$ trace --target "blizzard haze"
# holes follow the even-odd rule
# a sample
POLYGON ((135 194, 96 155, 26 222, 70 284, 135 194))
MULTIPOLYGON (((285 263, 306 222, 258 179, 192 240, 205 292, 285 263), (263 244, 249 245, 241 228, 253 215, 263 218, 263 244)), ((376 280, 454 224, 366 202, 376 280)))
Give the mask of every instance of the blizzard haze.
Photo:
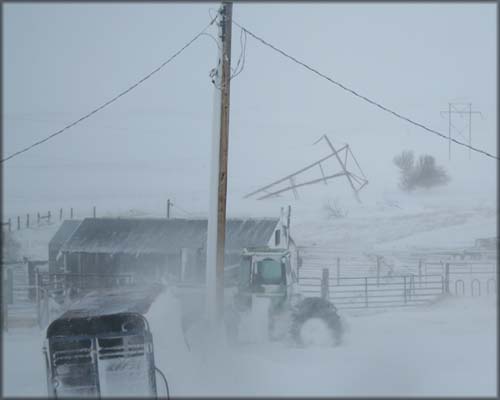
MULTIPOLYGON (((476 238, 497 238, 497 159, 453 145, 448 159, 448 141, 385 112, 321 78, 248 36, 243 71, 231 80, 227 217, 280 217, 280 208, 292 205, 291 237, 304 251, 305 272, 320 275, 326 265, 335 274, 335 258, 363 260, 367 273, 375 274, 375 254, 386 256, 385 274, 414 272, 424 251, 462 251, 473 248, 476 238), (369 181, 357 203, 344 177, 298 189, 298 199, 290 192, 268 200, 244 199, 244 195, 306 166, 331 152, 324 139, 314 144, 325 133, 337 149, 347 142, 369 181), (398 189, 399 173, 392 159, 405 150, 432 155, 451 177, 449 185, 407 193, 398 189), (337 202, 346 213, 342 218, 329 218, 326 202, 337 202)), ((172 396, 494 396, 497 392, 496 291, 488 296, 439 295, 425 306, 403 309, 338 310, 347 330, 341 345, 327 348, 301 348, 265 340, 236 348, 200 335, 187 350, 179 319, 180 307, 170 291, 163 293, 148 313, 154 338, 156 362, 168 377, 172 396)), ((53 139, 2 163, 3 221, 52 211, 53 223, 12 232, 20 244, 22 255, 37 260, 47 260, 47 244, 59 228, 58 210, 63 207, 66 219, 72 206, 76 218, 90 217, 94 205, 98 216, 165 216, 167 199, 173 200, 172 217, 208 217, 214 90, 209 74, 217 60, 217 47, 212 37, 203 35, 155 75, 110 106, 53 139)), ((497 157, 497 7, 495 3, 402 4, 272 3, 233 3, 233 19, 265 40, 335 80, 401 114, 448 136, 448 103, 469 103, 484 116, 472 115, 472 145, 497 157)), ((3 159, 62 128, 122 92, 169 58, 207 25, 220 3, 173 3, 160 4, 8 3, 3 6, 3 159)), ((43 330, 9 331, 3 335, 5 396, 46 396, 45 371, 40 354, 43 330)), ((452 138, 468 143, 467 117, 453 116, 452 138)), ((232 67, 241 55, 240 28, 232 27, 232 67)), ((492 276, 481 275, 483 287, 497 281, 496 254, 487 261, 492 276)), ((341 171, 333 157, 322 165, 327 175, 341 171)), ((316 168, 297 182, 321 177, 316 168)), ((343 273, 355 271, 342 263, 343 273)), ((206 32, 217 35, 213 25, 206 32)))
MULTIPOLYGON (((449 121, 439 113, 448 108, 448 102, 469 102, 486 117, 473 116, 472 144, 496 155, 496 4, 236 4, 233 9, 234 19, 273 44, 355 90, 446 135, 449 121)), ((35 212, 43 201, 48 208, 70 207, 85 210, 96 204, 102 212, 118 206, 163 213, 168 196, 189 212, 203 214, 207 212, 213 87, 208 76, 216 61, 216 45, 209 36, 203 36, 166 68, 110 107, 50 141, 3 164, 4 214, 35 212)), ((228 214, 252 214, 256 202, 242 203, 241 195, 300 168, 329 151, 325 143, 311 144, 326 132, 334 144, 348 142, 370 181, 361 197, 372 202, 388 191, 397 191, 397 171, 392 162, 393 155, 405 149, 430 154, 451 173, 452 183, 444 190, 451 196, 493 199, 496 192, 496 161, 473 152, 470 162, 467 149, 453 144, 450 163, 447 141, 388 114, 316 76, 248 37, 244 71, 231 82, 228 214)), ((206 25, 219 4, 6 4, 4 8, 4 76, 3 153, 4 157, 65 126, 135 82, 173 54, 206 25)), ((328 188, 332 196, 350 195, 346 180, 335 179, 328 188)), ((234 26, 232 49, 234 67, 240 53, 240 31, 234 26)), ((454 119, 457 126, 467 138, 467 127, 454 119)), ((316 193, 322 188, 310 187, 305 194, 316 193)), ((294 201, 290 193, 283 201, 294 201)), ((455 133, 456 140, 468 141, 455 133)), ((274 205, 266 213, 277 212, 274 205)))

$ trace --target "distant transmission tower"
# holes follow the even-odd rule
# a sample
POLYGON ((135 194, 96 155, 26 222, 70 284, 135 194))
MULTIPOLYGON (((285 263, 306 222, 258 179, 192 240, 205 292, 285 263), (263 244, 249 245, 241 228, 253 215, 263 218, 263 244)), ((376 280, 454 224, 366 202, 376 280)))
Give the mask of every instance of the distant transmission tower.
MULTIPOLYGON (((451 136, 452 129, 465 139, 466 139, 462 133, 468 126, 468 131, 469 135, 468 140, 468 145, 471 146, 472 128, 472 114, 480 114, 483 119, 482 113, 479 111, 472 111, 472 103, 458 103, 448 103, 448 111, 441 111, 441 116, 448 113, 449 119, 449 160, 451 160, 451 136), (455 126, 452 121, 452 115, 460 115, 462 120, 464 115, 468 115, 468 122, 460 129, 455 126)), ((471 159, 471 150, 469 146, 469 159, 471 159)))

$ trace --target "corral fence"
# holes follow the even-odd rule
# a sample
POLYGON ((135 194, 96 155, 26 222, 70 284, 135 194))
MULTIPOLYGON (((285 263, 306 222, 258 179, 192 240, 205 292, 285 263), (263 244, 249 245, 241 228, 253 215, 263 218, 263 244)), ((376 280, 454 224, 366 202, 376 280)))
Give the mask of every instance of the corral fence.
POLYGON ((425 272, 432 271, 432 273, 441 273, 448 277, 448 284, 450 293, 457 296, 471 296, 473 297, 497 294, 497 280, 498 272, 496 264, 481 262, 429 262, 425 264, 425 272))
POLYGON ((117 286, 125 286, 136 284, 133 275, 121 274, 74 274, 35 272, 35 284, 27 284, 27 278, 19 280, 19 271, 26 268, 26 264, 18 263, 7 266, 3 264, 3 300, 2 305, 3 329, 18 328, 44 327, 55 317, 65 310, 66 305, 88 292, 94 290, 110 288, 117 286))
POLYGON ((394 304, 414 304, 418 298, 425 299, 436 295, 438 290, 430 279, 442 279, 444 284, 444 293, 460 296, 482 296, 495 294, 497 290, 497 259, 496 254, 482 252, 480 257, 463 257, 459 260, 450 256, 451 252, 439 253, 419 253, 401 252, 388 255, 357 253, 330 248, 310 247, 301 247, 302 262, 299 271, 299 282, 304 291, 317 295, 321 294, 321 285, 326 290, 324 282, 326 267, 329 281, 329 292, 338 297, 336 301, 340 304, 346 301, 352 302, 350 297, 363 298, 363 305, 370 304, 370 295, 383 297, 379 299, 372 299, 388 305, 388 292, 383 292, 384 288, 393 289, 394 295, 401 293, 400 297, 394 296, 394 304), (408 295, 408 285, 415 284, 418 291, 410 302, 408 295), (423 290, 426 285, 432 290, 423 290), (404 293, 406 293, 406 303, 404 293))
POLYGON ((301 292, 308 296, 320 296, 333 302, 338 309, 381 308, 404 307, 421 305, 430 303, 441 295, 447 292, 447 283, 443 275, 404 275, 379 278, 375 276, 355 277, 342 277, 340 283, 337 279, 329 277, 329 269, 323 269, 322 277, 303 277, 300 281, 301 292))
POLYGON ((320 296, 333 302, 338 309, 403 307, 427 304, 433 301, 443 294, 450 294, 458 296, 476 296, 495 295, 497 291, 497 276, 495 270, 482 271, 483 275, 477 274, 469 269, 461 271, 453 270, 450 263, 443 263, 443 269, 435 273, 422 273, 421 268, 418 274, 400 274, 382 276, 378 275, 366 276, 330 276, 330 269, 326 268, 321 269, 321 276, 303 273, 300 277, 299 282, 302 293, 307 296, 320 296))
POLYGON ((58 273, 38 272, 36 280, 38 286, 39 286, 50 292, 65 291, 71 290, 76 293, 95 289, 110 288, 118 286, 126 286, 134 283, 134 276, 129 274, 99 274, 93 273, 87 274, 65 273, 58 273))

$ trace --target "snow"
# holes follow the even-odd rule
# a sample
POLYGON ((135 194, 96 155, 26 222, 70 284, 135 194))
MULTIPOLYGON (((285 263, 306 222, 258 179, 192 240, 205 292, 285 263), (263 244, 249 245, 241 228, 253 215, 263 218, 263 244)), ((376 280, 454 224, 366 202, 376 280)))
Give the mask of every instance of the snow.
POLYGON ((267 311, 270 306, 270 300, 269 298, 254 296, 252 299, 252 306, 251 310, 243 314, 239 325, 238 336, 238 341, 241 343, 249 342, 256 343, 265 343, 268 339, 268 316, 267 311))
MULTIPOLYGON (((180 308, 170 293, 165 293, 153 306, 147 316, 154 336, 155 357, 158 367, 167 375, 171 396, 494 396, 496 392, 496 297, 462 298, 450 297, 428 307, 409 310, 342 314, 348 325, 343 343, 337 347, 317 347, 296 348, 277 342, 250 344, 232 347, 223 343, 207 343, 189 350, 185 344, 178 321, 180 308)), ((45 395, 45 372, 41 354, 41 339, 38 331, 19 334, 7 333, 4 337, 4 396, 45 395)), ((158 376, 159 395, 164 394, 163 384, 158 376)))
MULTIPOLYGON (((156 362, 167 378, 172 396, 451 396, 493 396, 496 392, 496 298, 482 290, 482 297, 470 297, 470 276, 457 275, 453 278, 465 280, 466 297, 448 297, 430 306, 399 310, 381 310, 339 311, 347 327, 342 344, 336 347, 313 346, 298 348, 279 342, 263 340, 244 341, 239 347, 226 344, 223 333, 208 333, 206 321, 200 321, 184 337, 180 322, 180 303, 169 290, 155 302, 147 315, 153 334, 156 362)), ((420 248, 435 249, 472 247, 476 238, 496 236, 497 211, 491 202, 481 203, 478 198, 470 199, 446 197, 446 206, 442 206, 443 197, 437 194, 414 198, 390 196, 401 208, 391 206, 380 197, 368 198, 360 205, 345 197, 341 203, 350 210, 348 216, 340 219, 327 219, 321 207, 324 193, 302 193, 301 201, 292 202, 292 234, 297 244, 309 246, 307 252, 317 251, 319 256, 329 257, 337 251, 343 257, 363 257, 364 252, 407 253, 420 248)), ((4 334, 4 396, 46 396, 45 367, 42 356, 43 331, 15 331, 4 334)), ((46 259, 48 242, 58 227, 58 223, 14 232, 14 237, 21 242, 24 254, 37 259, 46 259)), ((282 199, 273 199, 263 204, 253 201, 254 215, 275 216, 283 204, 282 199)), ((259 340, 259 334, 254 322, 266 320, 261 312, 251 316, 252 328, 243 332, 259 340)), ((165 394, 161 379, 157 376, 159 394, 165 394)), ((239 215, 249 215, 242 204, 239 215)), ((486 275, 477 276, 485 286, 486 275)), ((120 215, 119 211, 108 211, 120 215)))
MULTIPOLYGON (((398 120, 290 66, 260 46, 249 44, 250 59, 245 74, 232 82, 227 201, 227 217, 278 217, 280 208, 292 205, 291 235, 296 243, 319 255, 315 262, 335 266, 336 256, 342 257, 342 276, 346 260, 366 259, 365 254, 382 254, 387 260, 422 249, 433 251, 473 246, 476 238, 497 236, 497 166, 494 160, 452 145, 452 158, 448 160, 448 142, 398 120), (261 202, 244 195, 324 157, 330 150, 324 142, 311 144, 326 132, 336 148, 347 141, 369 181, 360 193, 362 204, 356 202, 344 177, 298 189, 298 200, 290 192, 261 202), (448 186, 406 193, 398 191, 398 171, 391 160, 404 149, 412 149, 416 155, 431 153, 453 178, 448 186), (323 206, 334 199, 348 214, 342 218, 329 218, 323 206)), ((183 336, 179 302, 170 291, 162 295, 147 314, 154 337, 156 362, 168 378, 172 396, 494 396, 496 392, 496 296, 469 297, 473 279, 479 279, 483 289, 491 275, 454 275, 465 282, 466 297, 447 297, 430 306, 409 309, 340 311, 347 328, 342 345, 335 347, 313 346, 301 348, 261 339, 234 347, 225 342, 223 333, 209 330, 202 319, 183 336)), ((98 216, 144 216, 165 217, 168 198, 173 202, 171 217, 210 217, 210 238, 214 237, 218 144, 217 136, 219 119, 210 113, 213 104, 217 115, 220 93, 210 82, 206 72, 214 66, 214 47, 199 46, 172 63, 160 90, 145 87, 50 142, 5 163, 3 187, 3 218, 14 223, 13 237, 22 245, 21 256, 39 260, 48 259, 48 242, 59 227, 58 211, 63 206, 65 218, 72 207, 75 220, 91 216, 94 205, 98 216), (36 226, 36 212, 44 215, 51 210, 53 224, 36 226), (30 214, 31 229, 25 229, 26 213, 30 214), (16 216, 21 216, 22 230, 16 230, 16 216)), ((474 121, 474 146, 490 151, 497 147, 494 60, 494 18, 491 9, 463 10, 449 19, 449 9, 389 11, 383 8, 375 12, 384 20, 369 42, 357 24, 346 23, 350 17, 373 20, 364 8, 359 15, 343 6, 333 13, 308 7, 268 7, 262 12, 240 9, 267 37, 280 39, 297 56, 304 49, 323 66, 322 71, 330 70, 388 104, 400 107, 402 113, 446 133, 448 126, 438 111, 455 96, 467 96, 488 118, 474 121), (373 71, 363 59, 353 62, 353 42, 366 50, 357 52, 374 61, 378 43, 388 43, 399 28, 419 26, 415 12, 430 16, 430 31, 388 46, 379 68, 392 68, 383 79, 373 79, 373 71), (440 62, 428 66, 449 78, 438 89, 425 69, 408 92, 406 71, 418 65, 423 53, 439 55, 440 62), (458 33, 470 38, 471 64, 453 68, 465 42, 456 40, 457 46, 439 46, 458 33), (309 22, 309 36, 296 29, 283 30, 279 19, 309 22), (312 38, 337 38, 335 53, 324 51, 324 46, 309 46, 312 38), (331 34, 316 28, 317 20, 339 19, 339 24, 323 24, 331 34), (462 27, 473 16, 470 32, 462 27)), ((118 74, 101 74, 103 66, 114 67, 119 46, 112 46, 114 35, 101 43, 99 63, 80 63, 97 47, 89 32, 104 38, 100 30, 72 30, 72 36, 61 34, 68 27, 55 24, 84 18, 116 33, 131 31, 126 19, 116 18, 111 26, 106 16, 96 21, 93 12, 38 10, 54 23, 48 24, 30 9, 9 12, 10 37, 22 40, 25 46, 6 41, 10 52, 6 82, 12 87, 6 97, 5 154, 13 153, 80 117, 83 111, 128 82, 134 71, 149 69, 155 52, 137 44, 138 55, 118 74), (33 54, 29 46, 61 58, 61 69, 54 68, 54 57, 37 57, 45 80, 28 71, 33 54), (74 80, 75 68, 98 67, 85 72, 105 79, 89 91, 84 80, 74 80), (76 50, 71 58, 58 49, 76 50), (68 38, 82 46, 67 46, 68 38), (47 97, 47 84, 54 90, 47 97)), ((42 355, 43 331, 18 329, 3 333, 3 389, 6 396, 46 396, 45 367, 42 355)), ((172 27, 156 9, 148 12, 150 37, 161 37, 161 49, 169 35, 157 35, 157 27, 172 27)), ((174 10, 166 15, 190 36, 191 18, 174 10)), ((250 317, 249 336, 260 338, 256 323, 263 324, 263 309, 250 317)), ((322 165, 326 175, 339 172, 339 166, 333 157, 322 165)), ((321 177, 314 168, 296 182, 321 177)), ((207 10, 189 11, 205 22, 207 10)), ((214 260, 213 245, 208 244, 208 260, 214 260)), ((374 261, 363 272, 374 273, 374 261)), ((158 376, 159 394, 166 394, 158 376)), ((309 326, 314 340, 318 327, 309 326)), ((212 287, 216 276, 209 274, 212 287)), ((129 16, 137 21, 134 9, 129 16)))
POLYGON ((300 334, 303 342, 307 347, 312 346, 332 346, 334 342, 327 325, 322 319, 318 318, 311 318, 305 322, 301 329, 300 334))

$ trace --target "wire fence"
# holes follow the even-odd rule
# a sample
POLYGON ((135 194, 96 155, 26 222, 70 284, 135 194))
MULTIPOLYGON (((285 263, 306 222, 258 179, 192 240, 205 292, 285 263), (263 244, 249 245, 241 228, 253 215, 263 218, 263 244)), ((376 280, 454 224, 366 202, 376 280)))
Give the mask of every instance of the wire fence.
MULTIPOLYGON (((32 213, 28 213, 8 218, 6 222, 2 222, 2 228, 8 230, 9 232, 45 226, 60 222, 67 218, 72 219, 76 217, 75 209, 71 207, 65 209, 61 208, 55 212, 48 210, 45 214, 40 212, 32 213)), ((85 212, 77 217, 89 216, 96 217, 96 206, 93 206, 90 213, 85 212)))
POLYGON ((344 277, 339 284, 334 278, 319 279, 315 277, 302 278, 300 285, 302 293, 307 296, 317 296, 328 298, 339 309, 376 308, 387 308, 423 305, 433 301, 445 293, 447 289, 445 277, 441 275, 426 275, 418 277, 414 275, 403 275, 378 280, 374 276, 358 277, 344 277))
MULTIPOLYGON (((83 218, 97 218, 97 207, 95 205, 84 210, 81 209, 77 210, 73 207, 61 208, 55 211, 51 210, 45 212, 27 213, 9 218, 5 221, 1 223, 2 228, 10 232, 33 228, 44 227, 61 222, 66 219, 83 218)), ((178 205, 173 203, 168 199, 166 203, 167 207, 166 214, 161 213, 154 213, 140 212, 132 209, 128 212, 121 213, 120 216, 136 217, 155 216, 166 215, 167 218, 176 217, 171 214, 170 207, 179 212, 183 217, 190 218, 196 216, 196 213, 189 211, 178 205)), ((107 213, 103 216, 109 216, 107 213)))

